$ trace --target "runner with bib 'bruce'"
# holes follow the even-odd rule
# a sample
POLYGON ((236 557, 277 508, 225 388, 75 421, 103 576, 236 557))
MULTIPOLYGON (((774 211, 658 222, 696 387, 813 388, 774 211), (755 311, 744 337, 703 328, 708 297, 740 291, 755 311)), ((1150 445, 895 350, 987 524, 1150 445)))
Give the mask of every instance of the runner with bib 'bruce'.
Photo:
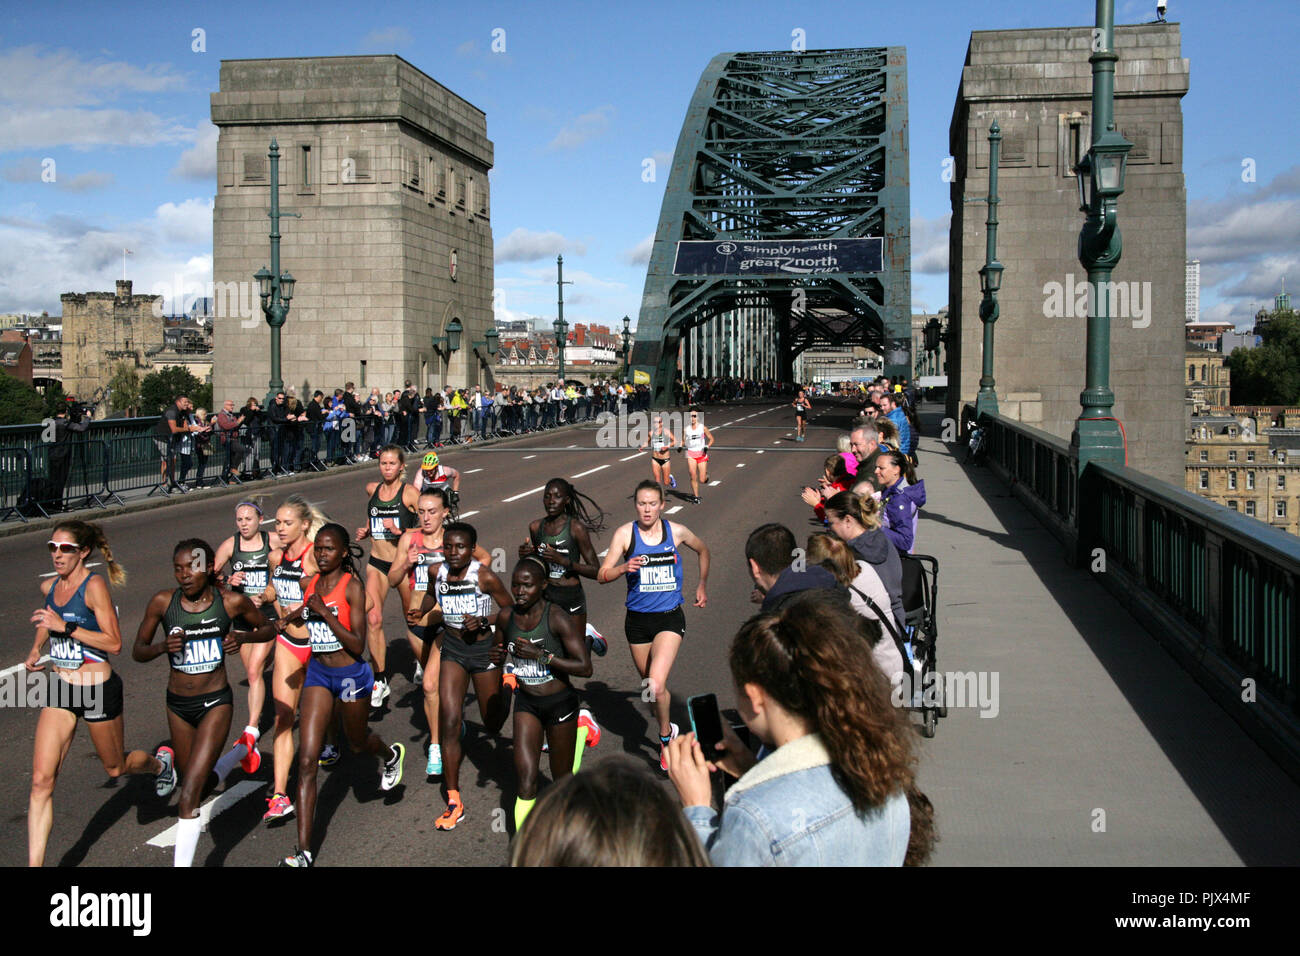
POLYGON ((247 595, 213 586, 215 556, 210 544, 197 538, 179 542, 173 552, 173 568, 178 588, 157 592, 150 601, 136 636, 132 657, 143 663, 167 653, 171 667, 166 698, 167 718, 181 792, 174 857, 175 867, 191 867, 202 824, 198 811, 204 788, 227 738, 233 717, 233 695, 226 672, 225 658, 245 643, 269 643, 276 631, 247 595), (163 643, 152 643, 160 625, 166 637, 163 643), (240 621, 246 630, 233 630, 234 622, 240 621))
POLYGON ((706 588, 710 557, 708 547, 684 525, 662 518, 665 503, 661 486, 651 481, 642 481, 635 490, 636 521, 618 527, 596 580, 605 584, 624 576, 628 587, 625 630, 635 666, 650 694, 659 727, 662 769, 666 771, 666 746, 679 732, 678 726, 670 721, 670 695, 665 684, 686 631, 683 603, 684 566, 678 546, 684 546, 698 552, 700 577, 693 606, 703 608, 707 603, 706 588))

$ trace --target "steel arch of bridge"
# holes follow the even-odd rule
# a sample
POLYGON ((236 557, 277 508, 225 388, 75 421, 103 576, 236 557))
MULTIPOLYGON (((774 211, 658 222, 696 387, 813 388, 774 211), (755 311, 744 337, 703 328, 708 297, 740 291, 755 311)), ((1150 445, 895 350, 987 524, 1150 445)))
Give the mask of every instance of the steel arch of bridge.
POLYGON ((905 47, 797 52, 725 53, 711 60, 694 93, 677 144, 652 249, 631 364, 651 375, 656 395, 662 395, 676 374, 679 349, 692 335, 707 331, 714 346, 748 352, 740 374, 766 371, 790 381, 795 355, 815 344, 865 346, 886 357, 886 375, 911 374, 910 221, 905 47), (677 241, 697 239, 813 239, 884 237, 884 272, 752 278, 675 276, 672 272, 677 241))

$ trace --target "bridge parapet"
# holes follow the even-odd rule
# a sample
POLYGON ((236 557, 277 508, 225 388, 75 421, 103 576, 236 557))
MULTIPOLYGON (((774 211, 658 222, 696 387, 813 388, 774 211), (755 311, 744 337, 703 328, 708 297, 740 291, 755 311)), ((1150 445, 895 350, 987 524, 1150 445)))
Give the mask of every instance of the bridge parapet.
POLYGON ((981 416, 990 468, 1011 486, 1012 492, 1065 545, 1067 560, 1093 574, 1294 778, 1300 775, 1300 539, 1128 467, 1092 461, 1079 477, 1068 442, 1020 423, 988 414, 981 416))

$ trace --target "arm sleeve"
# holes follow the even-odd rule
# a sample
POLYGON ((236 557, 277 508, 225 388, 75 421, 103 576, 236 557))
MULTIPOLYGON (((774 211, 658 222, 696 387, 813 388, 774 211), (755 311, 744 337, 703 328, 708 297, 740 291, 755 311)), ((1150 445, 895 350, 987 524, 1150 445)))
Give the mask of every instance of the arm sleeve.
MULTIPOLYGON (((721 816, 720 823, 716 823, 710 841, 705 844, 714 865, 731 867, 774 866, 771 846, 772 842, 761 822, 742 804, 732 802, 721 816)), ((697 833, 701 832, 700 827, 692 817, 697 833)), ((689 808, 695 811, 705 811, 707 808, 689 808)))
POLYGON ((888 540, 903 552, 910 552, 914 544, 913 517, 915 510, 915 505, 906 499, 900 500, 896 498, 885 507, 890 522, 888 527, 882 528, 888 540))

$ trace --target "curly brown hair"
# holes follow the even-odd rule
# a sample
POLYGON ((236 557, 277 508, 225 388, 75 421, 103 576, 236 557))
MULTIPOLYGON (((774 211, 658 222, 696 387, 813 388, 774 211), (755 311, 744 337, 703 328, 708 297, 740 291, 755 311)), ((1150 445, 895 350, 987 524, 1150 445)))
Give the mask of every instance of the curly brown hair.
POLYGON ((927 858, 934 841, 932 806, 922 797, 914 800, 916 754, 906 709, 893 706, 889 681, 863 649, 859 619, 852 609, 820 590, 804 592, 776 613, 755 616, 744 624, 732 644, 729 663, 736 686, 756 683, 786 711, 802 719, 820 736, 830 755, 832 774, 860 816, 880 807, 894 794, 907 793, 914 816, 908 856, 920 862, 927 858))

